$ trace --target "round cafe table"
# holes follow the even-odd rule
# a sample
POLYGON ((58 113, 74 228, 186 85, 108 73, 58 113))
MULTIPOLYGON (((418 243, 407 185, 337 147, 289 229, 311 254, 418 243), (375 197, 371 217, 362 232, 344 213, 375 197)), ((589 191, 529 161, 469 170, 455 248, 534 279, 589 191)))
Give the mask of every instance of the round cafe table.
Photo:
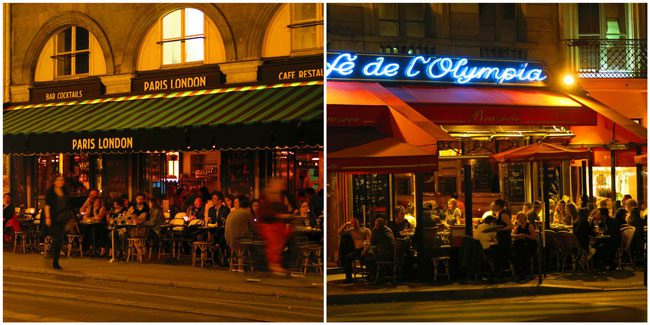
POLYGON ((118 229, 126 229, 126 232, 124 238, 124 247, 126 248, 128 245, 127 241, 130 227, 131 228, 137 226, 137 224, 123 223, 121 224, 116 224, 110 225, 106 228, 111 231, 111 260, 108 262, 112 263, 115 262, 115 250, 116 252, 115 243, 115 230, 118 229))

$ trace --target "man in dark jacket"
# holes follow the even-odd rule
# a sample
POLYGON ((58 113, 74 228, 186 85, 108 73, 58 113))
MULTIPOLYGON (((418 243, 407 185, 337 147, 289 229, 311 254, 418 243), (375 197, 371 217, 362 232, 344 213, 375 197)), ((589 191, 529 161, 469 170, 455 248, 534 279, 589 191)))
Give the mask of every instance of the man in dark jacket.
POLYGON ((386 224, 384 218, 376 218, 375 225, 371 233, 370 244, 376 248, 373 255, 366 251, 364 251, 364 255, 367 255, 364 261, 371 277, 375 275, 376 271, 376 262, 381 261, 392 261, 394 257, 395 243, 395 238, 391 229, 386 224))

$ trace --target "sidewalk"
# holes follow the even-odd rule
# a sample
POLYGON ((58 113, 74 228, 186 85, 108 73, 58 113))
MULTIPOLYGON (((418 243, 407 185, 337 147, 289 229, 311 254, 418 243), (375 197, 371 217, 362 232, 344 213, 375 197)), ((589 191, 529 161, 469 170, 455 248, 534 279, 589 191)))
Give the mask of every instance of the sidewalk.
POLYGON ((307 273, 304 278, 302 272, 291 277, 284 277, 261 272, 246 273, 229 272, 225 267, 214 268, 210 267, 200 268, 186 264, 170 265, 159 263, 118 262, 110 263, 108 259, 74 257, 69 259, 62 256, 61 263, 63 270, 52 270, 51 265, 51 259, 45 259, 43 255, 37 254, 14 254, 10 252, 3 252, 3 271, 73 276, 97 280, 127 282, 137 283, 238 293, 243 293, 323 301, 323 287, 322 274, 307 273))
POLYGON ((404 283, 397 285, 368 285, 363 279, 351 284, 343 284, 345 274, 332 274, 327 276, 327 300, 329 305, 380 303, 403 301, 445 300, 460 300, 494 298, 571 293, 628 290, 648 290, 643 284, 643 271, 620 270, 601 273, 584 274, 580 273, 575 274, 567 273, 548 274, 539 287, 537 278, 523 284, 512 282, 493 284, 489 284, 479 281, 455 282, 404 283))

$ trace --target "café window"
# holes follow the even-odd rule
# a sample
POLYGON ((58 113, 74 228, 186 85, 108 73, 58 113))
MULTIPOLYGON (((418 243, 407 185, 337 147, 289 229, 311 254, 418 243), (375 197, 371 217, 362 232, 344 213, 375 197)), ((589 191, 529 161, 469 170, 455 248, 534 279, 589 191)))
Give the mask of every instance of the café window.
POLYGON ((181 64, 193 62, 200 62, 204 61, 205 48, 204 15, 202 11, 191 8, 185 8, 171 12, 162 18, 162 38, 161 42, 162 48, 162 65, 168 65, 181 64))
POLYGON ((72 26, 63 30, 56 34, 55 43, 55 55, 52 57, 55 61, 56 76, 69 76, 87 74, 89 73, 90 51, 90 43, 88 30, 82 27, 76 26, 72 26))
POLYGON ((426 36, 426 15, 427 9, 425 4, 403 4, 388 3, 384 4, 377 4, 379 36, 410 37, 415 37, 422 38, 426 36))
POLYGON ((317 49, 323 48, 323 13, 322 4, 314 3, 296 3, 291 5, 291 23, 289 27, 291 31, 291 46, 292 52, 317 49))

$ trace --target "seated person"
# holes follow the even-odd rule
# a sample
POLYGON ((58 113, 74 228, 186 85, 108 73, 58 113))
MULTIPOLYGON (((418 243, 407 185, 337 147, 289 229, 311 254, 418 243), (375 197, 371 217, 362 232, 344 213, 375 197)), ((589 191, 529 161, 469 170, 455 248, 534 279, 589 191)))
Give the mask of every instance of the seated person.
POLYGON ((539 215, 542 209, 542 205, 541 201, 537 200, 533 203, 532 209, 527 213, 527 217, 529 222, 534 225, 536 221, 537 223, 540 219, 539 215))
MULTIPOLYGON (((360 258, 365 246, 369 243, 371 233, 367 228, 360 226, 358 219, 356 217, 352 217, 352 219, 344 224, 339 228, 338 233, 341 237, 341 243, 345 242, 344 236, 350 236, 354 244, 352 249, 341 249, 339 257, 342 261, 346 275, 345 283, 351 283, 353 280, 352 275, 354 258, 360 258)), ((339 246, 343 248, 344 244, 339 246)))
POLYGON ((156 197, 153 197, 149 204, 150 210, 150 215, 144 223, 145 226, 149 229, 148 234, 148 238, 151 243, 157 244, 159 240, 161 231, 161 227, 165 222, 165 218, 163 213, 162 204, 160 199, 156 197))
POLYGON ((371 277, 374 277, 376 272, 376 262, 387 261, 392 261, 395 253, 395 239, 391 230, 386 224, 383 218, 377 218, 370 237, 370 245, 375 247, 374 252, 370 252, 367 248, 362 252, 362 256, 364 256, 364 263, 368 270, 371 277))
MULTIPOLYGON (((136 196, 136 200, 135 204, 130 207, 126 212, 127 218, 132 224, 141 225, 145 222, 149 215, 150 211, 149 207, 145 200, 145 195, 142 193, 138 193, 136 196)), ((129 237, 134 238, 143 238, 147 237, 147 229, 144 227, 134 227, 130 229, 129 237)))
POLYGON ((229 247, 237 248, 238 247, 240 239, 245 238, 251 238, 253 217, 249 210, 250 205, 249 202, 246 198, 242 197, 239 200, 239 208, 232 211, 226 220, 225 229, 225 239, 229 247))
POLYGON ((415 229, 414 225, 409 222, 406 218, 406 210, 402 205, 395 207, 395 217, 394 221, 390 226, 391 230, 393 231, 394 235, 401 238, 410 235, 414 233, 415 229))
POLYGON ((528 221, 527 215, 522 212, 516 215, 518 223, 517 227, 513 229, 513 259, 516 275, 515 282, 523 282, 529 280, 530 271, 530 262, 537 249, 537 234, 534 225, 528 221))
POLYGON ((573 233, 576 237, 582 249, 588 251, 589 249, 589 245, 590 237, 596 235, 592 226, 588 221, 589 214, 589 210, 585 208, 581 208, 578 212, 577 218, 573 225, 573 233))
POLYGON ((498 268, 499 262, 504 258, 501 253, 501 250, 497 247, 496 224, 496 218, 488 214, 473 234, 474 239, 479 240, 486 255, 490 262, 491 268, 490 280, 493 281, 498 277, 498 268))

